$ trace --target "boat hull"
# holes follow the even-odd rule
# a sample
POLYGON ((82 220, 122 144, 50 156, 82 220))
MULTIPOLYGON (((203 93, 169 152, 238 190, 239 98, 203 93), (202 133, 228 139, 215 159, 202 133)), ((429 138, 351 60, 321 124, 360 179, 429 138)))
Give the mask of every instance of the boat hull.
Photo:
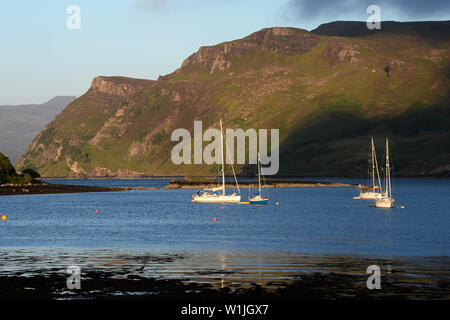
POLYGON ((204 196, 206 195, 203 195, 199 196, 194 196, 192 202, 197 203, 238 203, 242 200, 240 195, 210 195, 204 196))
POLYGON ((375 204, 376 207, 379 208, 393 208, 395 200, 391 198, 383 198, 379 199, 376 199, 375 204))
POLYGON ((384 196, 380 193, 374 192, 361 192, 359 196, 360 197, 354 197, 354 199, 357 199, 370 200, 380 199, 384 196))
POLYGON ((269 201, 269 199, 253 199, 255 200, 249 199, 249 203, 252 204, 260 204, 267 205, 269 201))

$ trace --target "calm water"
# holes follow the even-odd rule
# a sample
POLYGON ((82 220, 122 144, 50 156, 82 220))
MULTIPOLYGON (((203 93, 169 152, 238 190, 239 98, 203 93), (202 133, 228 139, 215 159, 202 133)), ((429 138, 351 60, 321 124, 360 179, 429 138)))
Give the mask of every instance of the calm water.
MULTIPOLYGON (((393 188, 397 208, 381 209, 369 207, 370 201, 353 200, 357 193, 354 187, 323 187, 266 189, 272 204, 265 206, 257 206, 233 204, 191 204, 192 190, 141 190, 121 192, 6 196, 0 197, 0 213, 7 215, 8 221, 0 221, 0 276, 15 273, 23 276, 53 272, 65 272, 66 267, 73 264, 96 271, 106 270, 114 273, 137 273, 151 277, 183 278, 192 281, 239 287, 253 282, 263 284, 269 281, 288 281, 302 273, 311 271, 357 273, 364 274, 367 266, 374 263, 381 266, 382 274, 396 274, 395 281, 428 283, 450 278, 450 179, 395 179, 393 188)), ((56 180, 49 182, 105 186, 164 187, 169 180, 56 180)), ((334 179, 340 182, 360 184, 366 181, 355 179, 334 179)), ((243 190, 245 199, 249 190, 243 190)))
MULTIPOLYGON (((356 254, 390 256, 441 256, 450 254, 450 179, 395 179, 393 188, 396 204, 395 209, 380 209, 369 207, 370 201, 352 199, 356 194, 355 187, 319 188, 290 188, 268 189, 272 203, 267 206, 256 206, 232 204, 194 204, 190 202, 193 190, 141 190, 121 192, 6 196, 0 197, 0 213, 8 215, 8 220, 0 223, 1 247, 101 248, 211 251, 228 250, 254 250, 272 252, 284 252, 322 254, 356 254)), ((164 186, 168 180, 59 180, 51 182, 108 186, 164 186)), ((344 182, 360 183, 365 181, 340 179, 344 182)), ((249 190, 244 190, 244 198, 249 190)))

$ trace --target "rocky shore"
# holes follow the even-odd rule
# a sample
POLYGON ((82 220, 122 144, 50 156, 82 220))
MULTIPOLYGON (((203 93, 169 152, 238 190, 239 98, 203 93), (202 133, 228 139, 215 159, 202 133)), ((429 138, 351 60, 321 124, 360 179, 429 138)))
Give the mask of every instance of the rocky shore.
POLYGON ((367 275, 357 275, 330 273, 318 273, 302 274, 289 282, 272 282, 262 285, 254 283, 239 288, 221 287, 178 279, 168 279, 148 278, 141 275, 138 271, 133 274, 126 272, 87 271, 82 273, 82 284, 79 290, 66 288, 67 275, 62 272, 56 271, 49 274, 35 274, 31 276, 26 276, 19 274, 0 276, 0 300, 44 299, 83 300, 87 299, 128 300, 208 300, 213 301, 250 299, 255 300, 283 301, 302 300, 378 300, 382 299, 397 300, 448 300, 450 296, 448 288, 448 281, 442 281, 435 283, 416 283, 406 279, 401 280, 390 277, 382 277, 382 290, 368 290, 366 286, 367 275))
MULTIPOLYGON (((117 191, 140 190, 156 190, 161 188, 153 187, 108 187, 88 186, 78 185, 56 184, 42 182, 38 184, 28 184, 22 185, 8 184, 0 185, 0 196, 5 195, 38 194, 76 193, 89 192, 110 192, 117 191)), ((347 187, 354 185, 331 182, 304 181, 298 180, 280 180, 275 179, 271 180, 267 180, 263 188, 305 187, 347 187)), ((217 183, 213 180, 184 180, 173 180, 163 189, 201 189, 217 187, 217 183)), ((254 182, 239 182, 240 187, 245 188, 258 188, 258 184, 254 182)), ((226 182, 226 188, 235 188, 235 184, 230 182, 226 182)))
MULTIPOLYGON (((320 182, 314 181, 292 180, 286 180, 275 179, 271 180, 266 180, 265 183, 262 187, 265 188, 274 188, 297 187, 345 187, 354 186, 351 184, 345 184, 333 182, 320 182)), ((168 186, 164 187, 167 189, 198 189, 213 188, 218 186, 218 182, 211 180, 194 181, 188 180, 171 180, 168 186)), ((245 188, 258 188, 258 183, 252 182, 239 182, 240 187, 245 188)), ((235 183, 227 181, 226 184, 226 188, 234 188, 236 187, 235 183)))
POLYGON ((135 188, 117 187, 98 187, 92 186, 70 185, 58 184, 42 183, 40 184, 16 185, 9 184, 0 186, 0 196, 5 195, 37 194, 46 194, 69 193, 96 192, 104 192, 119 191, 132 190, 135 188))

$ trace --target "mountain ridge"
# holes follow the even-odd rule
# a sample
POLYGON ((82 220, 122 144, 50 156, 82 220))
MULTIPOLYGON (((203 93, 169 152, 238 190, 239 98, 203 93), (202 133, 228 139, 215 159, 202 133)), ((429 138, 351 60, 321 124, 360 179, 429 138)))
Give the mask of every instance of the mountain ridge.
MULTIPOLYGON (((367 171, 367 153, 369 137, 374 136, 379 150, 386 135, 392 136, 392 148, 399 175, 447 175, 450 153, 446 144, 448 137, 449 52, 450 42, 445 35, 436 40, 416 35, 409 37, 394 32, 378 33, 372 37, 342 37, 319 35, 302 29, 277 27, 263 29, 241 39, 203 47, 185 59, 180 68, 156 80, 135 79, 122 77, 96 77, 85 94, 73 102, 38 135, 18 163, 20 168, 31 167, 45 175, 75 177, 92 177, 109 176, 122 177, 155 175, 212 174, 217 171, 217 167, 202 165, 175 166, 170 161, 170 152, 175 143, 170 141, 170 133, 177 128, 185 128, 192 132, 193 120, 203 120, 204 128, 217 127, 219 115, 228 127, 253 128, 280 128, 280 175, 360 175, 367 171)), ((237 166, 241 173, 250 172, 252 168, 237 166)))
POLYGON ((4 105, 0 107, 0 150, 7 154, 13 163, 17 161, 21 155, 23 155, 29 145, 39 132, 60 112, 71 102, 77 98, 74 96, 55 96, 55 97, 41 104, 4 105))

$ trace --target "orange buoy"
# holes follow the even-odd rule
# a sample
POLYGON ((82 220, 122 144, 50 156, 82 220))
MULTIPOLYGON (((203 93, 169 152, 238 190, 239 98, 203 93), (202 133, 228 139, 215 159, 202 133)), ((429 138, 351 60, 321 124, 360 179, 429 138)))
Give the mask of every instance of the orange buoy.
POLYGON ((6 215, 2 215, 2 220, 5 221, 7 220, 7 216, 6 215))
POLYGON ((217 218, 212 219, 216 222, 217 222, 217 218))
POLYGON ((100 212, 98 210, 94 212, 97 214, 100 212))

